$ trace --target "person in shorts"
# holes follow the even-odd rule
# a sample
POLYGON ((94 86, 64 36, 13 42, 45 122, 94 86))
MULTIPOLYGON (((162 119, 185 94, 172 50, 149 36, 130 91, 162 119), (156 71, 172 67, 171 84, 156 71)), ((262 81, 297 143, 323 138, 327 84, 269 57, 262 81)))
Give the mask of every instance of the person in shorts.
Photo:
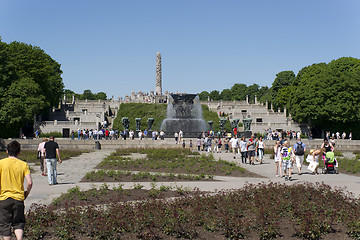
POLYGON ((254 165, 255 151, 256 145, 255 141, 255 137, 253 134, 249 139, 247 143, 247 151, 249 160, 249 164, 254 165))
POLYGON ((7 149, 8 157, 0 160, 0 183, 1 187, 0 196, 0 235, 6 240, 11 240, 11 228, 13 228, 17 239, 19 240, 23 239, 25 220, 24 209, 25 211, 24 201, 28 196, 32 187, 32 180, 28 164, 25 162, 17 158, 21 148, 20 144, 16 141, 13 141, 8 144, 7 149), (24 179, 26 179, 26 183, 27 187, 25 192, 24 190, 24 179))
POLYGON ((285 181, 289 180, 290 181, 292 180, 291 176, 292 160, 292 150, 293 149, 289 148, 290 144, 289 140, 284 143, 284 145, 281 150, 282 168, 283 171, 285 176, 285 181))
POLYGON ((301 138, 298 138, 297 141, 294 146, 293 151, 295 158, 296 165, 298 169, 298 174, 300 175, 302 174, 301 169, 302 171, 302 166, 304 159, 304 154, 306 150, 305 144, 301 142, 301 138))

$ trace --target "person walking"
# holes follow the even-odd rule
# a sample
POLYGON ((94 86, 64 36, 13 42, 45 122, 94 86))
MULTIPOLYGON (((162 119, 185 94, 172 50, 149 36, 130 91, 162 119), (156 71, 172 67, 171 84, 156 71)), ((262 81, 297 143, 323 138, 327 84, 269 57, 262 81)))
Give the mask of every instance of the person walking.
POLYGON ((60 157, 60 153, 58 144, 54 141, 54 136, 50 136, 49 141, 45 143, 44 148, 46 164, 47 165, 48 179, 49 185, 53 185, 57 184, 57 160, 56 155, 58 156, 59 162, 59 163, 63 163, 60 157))
POLYGON ((228 153, 229 149, 229 141, 228 137, 225 137, 224 142, 225 149, 225 153, 228 153))
POLYGON ((197 140, 197 148, 199 152, 201 149, 201 137, 199 136, 197 140))
POLYGON ((297 144, 296 142, 293 148, 293 152, 295 156, 295 162, 298 169, 298 175, 300 175, 302 174, 301 170, 302 168, 302 164, 304 160, 304 154, 306 150, 305 144, 301 142, 301 138, 297 138, 297 144))
POLYGON ((217 151, 219 153, 221 153, 222 144, 221 137, 218 137, 218 144, 217 142, 218 146, 217 151))
POLYGON ((274 150, 274 159, 276 167, 276 177, 282 176, 281 167, 281 148, 282 148, 280 144, 280 141, 276 141, 275 143, 274 150))
POLYGON ((40 162, 40 167, 42 174, 42 176, 45 176, 46 170, 45 157, 44 152, 44 148, 45 144, 48 140, 47 138, 43 138, 41 143, 38 146, 38 154, 40 162))
POLYGON ((255 138, 254 140, 255 136, 253 135, 250 136, 252 137, 248 140, 247 145, 248 156, 249 160, 249 164, 254 165, 255 163, 254 164, 255 152, 255 138))
POLYGON ((207 152, 211 153, 210 152, 212 151, 212 138, 211 137, 207 137, 207 152))
POLYGON ((183 137, 183 132, 180 128, 179 133, 179 142, 180 144, 182 140, 184 136, 183 137))
POLYGON ((264 152, 265 146, 265 142, 264 144, 263 139, 264 138, 260 137, 256 144, 257 147, 258 157, 259 160, 261 165, 263 162, 264 152))
POLYGON ((0 196, 0 235, 6 240, 11 240, 11 228, 13 228, 17 240, 23 239, 24 228, 25 224, 24 205, 24 201, 29 195, 32 188, 33 184, 28 164, 24 161, 17 158, 20 152, 21 148, 20 144, 16 141, 13 141, 8 144, 7 149, 8 157, 0 160, 0 183, 1 187, 0 196), (26 181, 26 189, 24 192, 24 178, 26 181))
POLYGON ((175 132, 174 135, 176 145, 178 142, 179 135, 178 132, 175 132))
POLYGON ((282 166, 285 177, 285 181, 289 180, 290 181, 292 180, 291 175, 292 161, 291 157, 292 153, 291 152, 291 148, 289 148, 290 144, 289 140, 284 143, 284 145, 281 150, 281 152, 282 166))
POLYGON ((238 140, 237 135, 234 135, 233 138, 231 138, 230 142, 233 154, 233 158, 235 159, 236 157, 236 153, 239 143, 238 145, 238 140))
POLYGON ((241 153, 241 155, 242 163, 246 164, 247 162, 247 143, 244 135, 241 139, 240 144, 239 142, 239 146, 241 153))

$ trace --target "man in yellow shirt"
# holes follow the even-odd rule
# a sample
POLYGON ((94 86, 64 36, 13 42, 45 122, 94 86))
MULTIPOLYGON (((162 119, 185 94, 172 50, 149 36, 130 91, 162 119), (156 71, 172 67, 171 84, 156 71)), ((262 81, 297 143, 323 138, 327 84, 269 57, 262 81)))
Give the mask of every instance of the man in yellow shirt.
POLYGON ((27 163, 17 158, 17 157, 20 152, 20 145, 17 141, 13 141, 8 144, 7 149, 8 157, 0 160, 0 188, 1 186, 0 195, 0 235, 6 240, 11 240, 11 227, 13 227, 16 236, 18 240, 23 239, 23 235, 25 223, 24 206, 24 201, 30 193, 32 186, 32 180, 29 168, 27 163), (26 191, 24 191, 24 179, 26 179, 27 187, 26 191))

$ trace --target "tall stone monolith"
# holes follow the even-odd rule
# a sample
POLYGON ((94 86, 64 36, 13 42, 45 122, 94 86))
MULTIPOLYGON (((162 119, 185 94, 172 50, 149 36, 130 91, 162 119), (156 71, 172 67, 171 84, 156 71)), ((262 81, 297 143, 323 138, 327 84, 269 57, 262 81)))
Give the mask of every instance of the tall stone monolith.
POLYGON ((156 81, 155 94, 158 95, 162 95, 162 78, 161 61, 161 56, 160 52, 157 52, 156 57, 156 81))

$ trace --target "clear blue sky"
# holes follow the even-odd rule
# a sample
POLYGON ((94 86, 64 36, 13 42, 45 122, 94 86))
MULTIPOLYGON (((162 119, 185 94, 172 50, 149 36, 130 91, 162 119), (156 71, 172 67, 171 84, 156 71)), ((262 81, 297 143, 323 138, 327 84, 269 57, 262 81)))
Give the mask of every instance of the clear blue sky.
POLYGON ((133 90, 147 92, 155 89, 155 74, 156 52, 160 51, 162 55, 163 90, 193 93, 230 88, 236 83, 256 84, 271 86, 276 74, 281 71, 292 70, 297 74, 300 69, 313 63, 326 62, 345 56, 360 58, 360 0, 303 0, 299 1, 281 0, 226 0, 222 1, 206 0, 144 0, 120 1, 64 0, 60 1, 46 0, 0 0, 0 34, 3 42, 20 41, 40 47, 62 66, 65 88, 81 93, 86 89, 96 92, 104 91, 109 96, 122 97, 133 90))

